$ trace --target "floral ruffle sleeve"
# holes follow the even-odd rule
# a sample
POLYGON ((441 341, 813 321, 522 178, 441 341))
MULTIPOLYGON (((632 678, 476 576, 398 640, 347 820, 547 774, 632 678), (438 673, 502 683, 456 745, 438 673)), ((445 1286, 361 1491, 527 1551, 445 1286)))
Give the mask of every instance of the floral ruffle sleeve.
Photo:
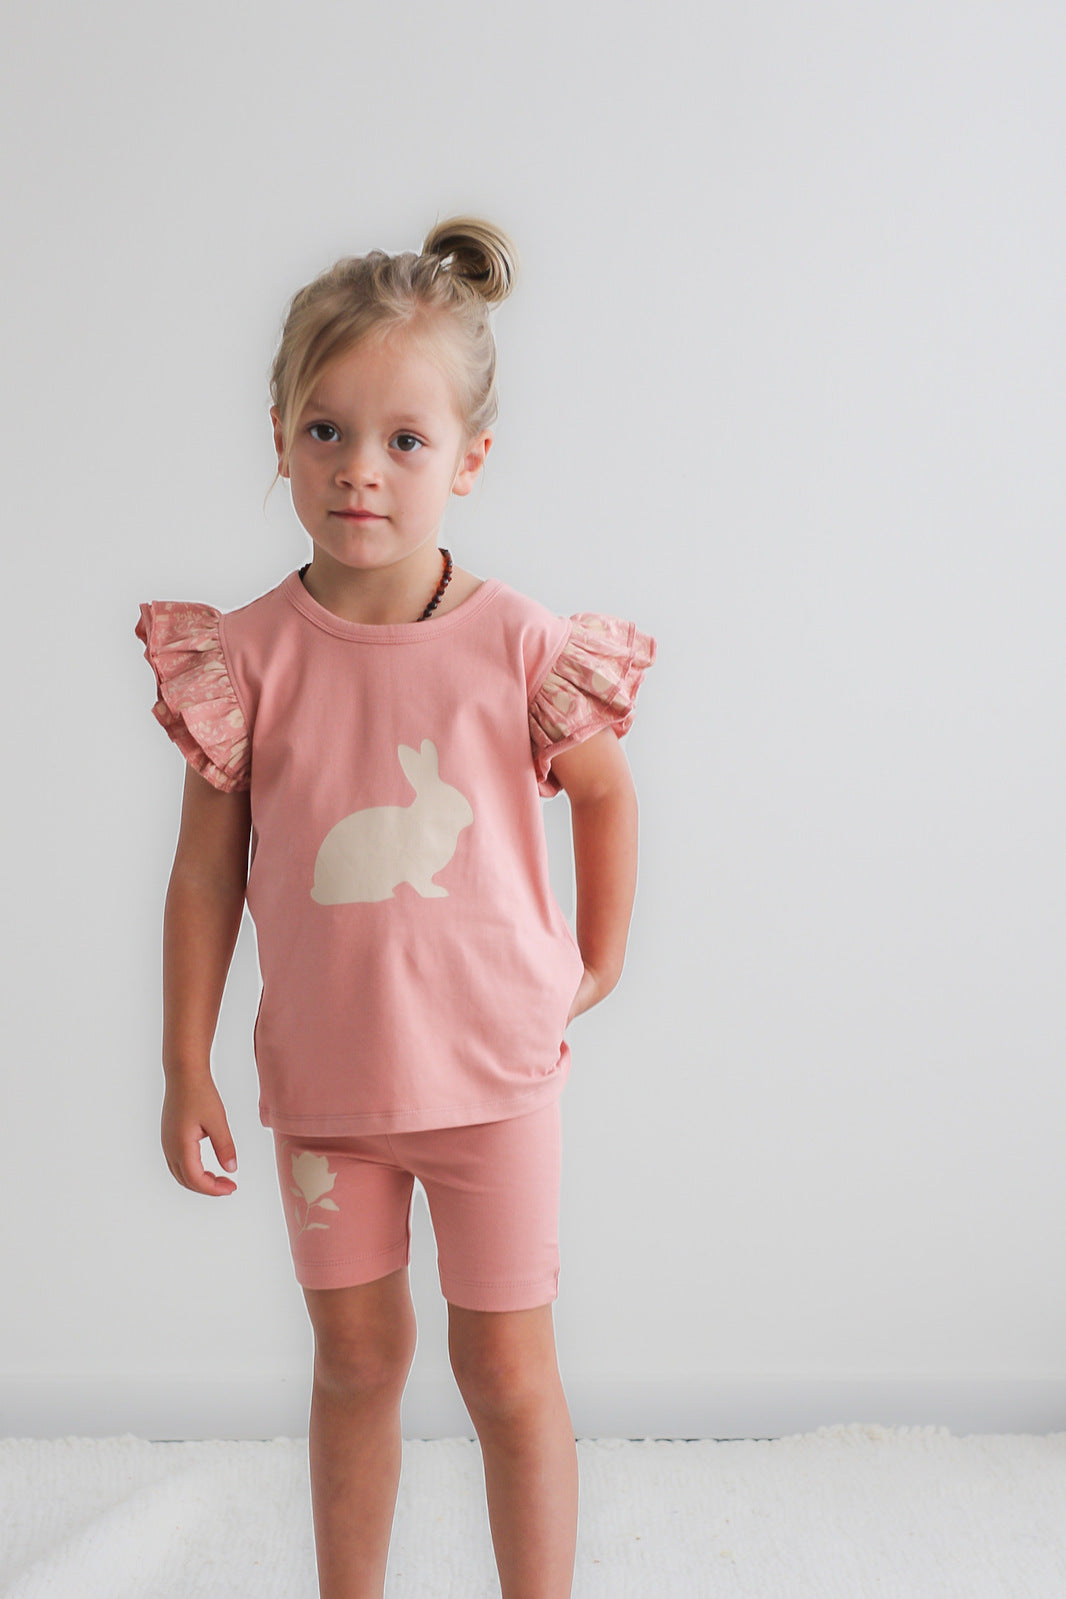
POLYGON ((570 616, 570 634, 529 704, 529 727, 539 791, 546 798, 558 793, 561 786, 549 768, 553 757, 608 726, 621 738, 633 721, 635 696, 646 671, 656 657, 657 640, 638 630, 634 623, 608 615, 580 611, 570 616))
POLYGON ((197 602, 155 602, 142 604, 135 633, 145 646, 144 653, 155 674, 158 695, 152 712, 193 768, 215 787, 226 792, 250 788, 250 733, 226 666, 219 633, 220 610, 197 602))

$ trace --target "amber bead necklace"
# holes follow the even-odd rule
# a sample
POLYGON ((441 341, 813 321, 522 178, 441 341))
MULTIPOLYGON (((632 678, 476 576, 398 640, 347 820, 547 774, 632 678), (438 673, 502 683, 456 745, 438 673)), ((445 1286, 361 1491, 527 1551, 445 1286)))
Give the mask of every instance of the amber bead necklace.
MULTIPOLYGON (((441 599, 451 579, 453 567, 453 561, 449 550, 438 547, 444 559, 444 566, 442 576, 434 595, 422 614, 417 620, 421 621, 429 618, 441 599)), ((309 562, 299 569, 299 576, 302 581, 311 563, 309 562)))

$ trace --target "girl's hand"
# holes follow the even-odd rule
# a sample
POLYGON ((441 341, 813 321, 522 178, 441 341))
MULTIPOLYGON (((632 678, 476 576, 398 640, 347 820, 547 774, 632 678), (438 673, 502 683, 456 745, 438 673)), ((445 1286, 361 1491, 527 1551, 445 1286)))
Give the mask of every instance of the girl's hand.
POLYGON ((611 985, 607 984, 586 965, 578 988, 570 1007, 566 1025, 575 1017, 599 1002, 610 990, 611 985))
POLYGON ((235 1192, 236 1184, 229 1178, 204 1169, 200 1152, 200 1139, 208 1136, 219 1164, 236 1163, 235 1148, 220 1095, 209 1073, 192 1079, 175 1077, 167 1080, 161 1122, 161 1141, 169 1169, 177 1181, 191 1190, 214 1196, 235 1192))

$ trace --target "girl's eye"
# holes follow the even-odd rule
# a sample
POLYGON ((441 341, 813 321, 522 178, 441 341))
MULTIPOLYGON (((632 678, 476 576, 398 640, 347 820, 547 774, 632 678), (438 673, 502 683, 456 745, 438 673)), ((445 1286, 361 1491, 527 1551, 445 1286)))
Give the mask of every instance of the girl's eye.
MULTIPOLYGON (((423 447, 422 442, 413 434, 402 432, 394 436, 397 441, 407 441, 400 444, 401 453, 414 453, 423 447)), ((317 442, 330 443, 332 439, 323 439, 318 436, 318 430, 325 430, 333 435, 337 435, 337 429, 332 423, 318 422, 309 425, 307 431, 317 442)))

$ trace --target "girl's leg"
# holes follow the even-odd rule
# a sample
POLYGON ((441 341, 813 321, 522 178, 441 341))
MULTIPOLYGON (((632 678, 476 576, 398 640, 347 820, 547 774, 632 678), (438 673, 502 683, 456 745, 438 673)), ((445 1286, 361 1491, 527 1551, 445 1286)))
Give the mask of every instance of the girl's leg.
POLYGON ((575 1561, 578 1508, 578 1462, 572 1424, 558 1371, 551 1303, 516 1312, 476 1311, 449 1304, 449 1353, 456 1380, 478 1435, 483 1456, 490 1525, 503 1599, 570 1599, 575 1561))
POLYGON ((382 1599, 402 1456, 400 1402, 415 1350, 417 1331, 406 1266, 376 1281, 354 1287, 303 1291, 315 1334, 314 1376, 309 1429, 309 1460, 316 1554, 321 1599, 382 1599))

